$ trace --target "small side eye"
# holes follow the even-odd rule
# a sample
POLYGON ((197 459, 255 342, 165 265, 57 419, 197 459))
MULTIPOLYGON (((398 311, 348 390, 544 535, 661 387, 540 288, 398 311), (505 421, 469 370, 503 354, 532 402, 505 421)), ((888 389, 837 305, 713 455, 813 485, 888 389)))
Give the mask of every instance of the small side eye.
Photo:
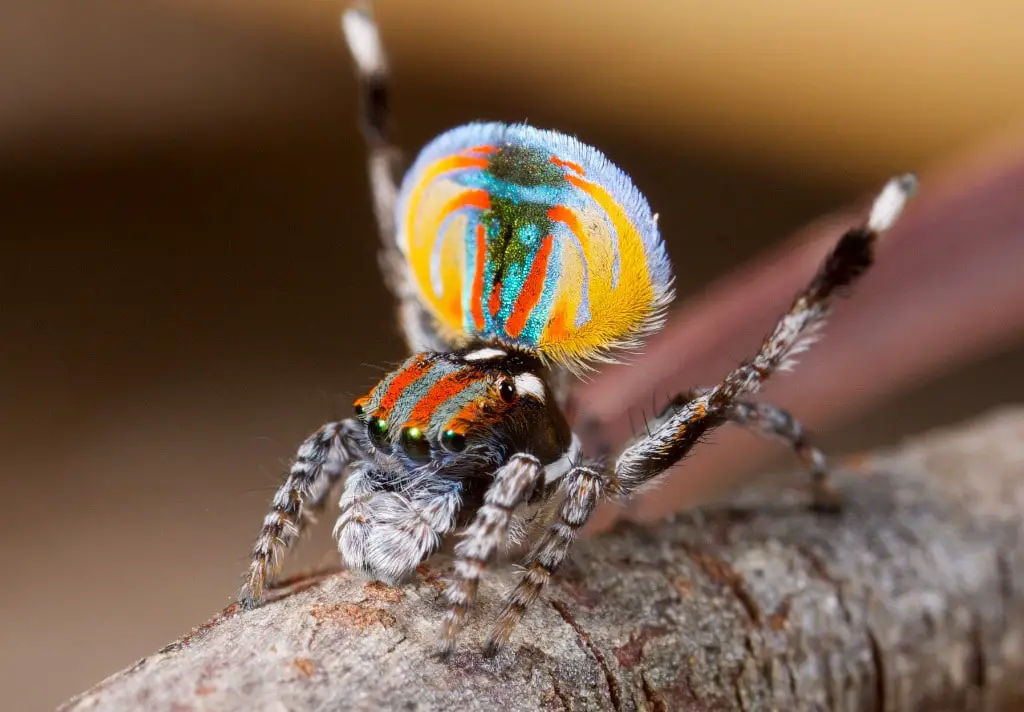
POLYGON ((365 409, 361 403, 358 402, 354 404, 354 412, 357 419, 361 421, 365 420, 365 409))
POLYGON ((453 453, 459 453, 465 450, 466 446, 466 439, 463 434, 450 429, 444 431, 441 437, 441 444, 444 449, 453 453))
POLYGON ((401 441, 403 449, 410 458, 417 460, 426 460, 430 459, 431 453, 429 443, 424 433, 417 427, 409 427, 402 430, 401 441))
POLYGON ((375 415, 368 419, 367 424, 368 436, 374 446, 385 451, 389 448, 388 437, 388 425, 386 420, 379 419, 375 415))
POLYGON ((500 383, 499 388, 499 394, 502 400, 507 403, 514 403, 517 397, 517 391, 514 384, 509 380, 505 380, 500 383))

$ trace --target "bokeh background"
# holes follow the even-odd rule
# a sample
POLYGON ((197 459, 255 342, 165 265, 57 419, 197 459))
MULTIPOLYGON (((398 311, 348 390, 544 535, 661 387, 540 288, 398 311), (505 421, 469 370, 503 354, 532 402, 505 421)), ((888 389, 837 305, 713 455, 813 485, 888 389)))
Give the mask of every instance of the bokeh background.
MULTIPOLYGON (((121 0, 0 0, 0 427, 4 584, 0 589, 0 680, 6 709, 45 709, 181 634, 229 602, 267 502, 296 443, 318 424, 349 412, 349 402, 403 355, 388 299, 375 271, 375 244, 355 117, 355 85, 337 27, 341 5, 335 1, 121 0)), ((1024 128, 1024 4, 865 0, 855 3, 659 0, 489 3, 457 1, 382 0, 376 10, 392 60, 399 139, 411 151, 445 128, 473 119, 523 120, 572 132, 601 148, 633 175, 660 215, 682 296, 695 295, 737 266, 760 256, 812 219, 862 198, 895 171, 939 169, 1024 128)), ((887 400, 821 436, 838 453, 881 443, 1024 397, 1024 346, 1013 331, 974 355, 893 390, 887 400)), ((319 562, 330 548, 328 524, 303 546, 300 562, 319 562)))

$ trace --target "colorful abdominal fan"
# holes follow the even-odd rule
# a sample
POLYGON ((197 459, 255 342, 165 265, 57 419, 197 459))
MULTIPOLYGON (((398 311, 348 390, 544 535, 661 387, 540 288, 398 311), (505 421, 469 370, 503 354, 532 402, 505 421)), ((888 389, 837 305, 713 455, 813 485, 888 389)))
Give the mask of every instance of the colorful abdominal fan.
POLYGON ((650 208, 627 176, 598 151, 566 135, 522 125, 481 123, 462 126, 439 136, 424 149, 404 179, 399 200, 399 242, 420 297, 447 337, 456 344, 478 339, 526 347, 557 363, 577 368, 589 359, 607 359, 612 349, 635 346, 644 334, 660 326, 664 308, 672 298, 672 272, 650 208))

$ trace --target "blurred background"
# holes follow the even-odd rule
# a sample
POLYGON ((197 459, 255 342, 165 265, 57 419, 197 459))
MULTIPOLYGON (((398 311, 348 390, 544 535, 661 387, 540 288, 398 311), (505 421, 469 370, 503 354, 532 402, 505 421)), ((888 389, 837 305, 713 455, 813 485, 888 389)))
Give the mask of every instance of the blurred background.
MULTIPOLYGON (((403 356, 388 297, 375 271, 375 242, 355 115, 355 84, 337 27, 341 4, 333 1, 123 0, 0 0, 0 439, 6 530, 0 538, 7 582, 0 590, 0 684, 10 709, 45 709, 164 644, 230 603, 268 500, 298 441, 324 421, 349 414, 351 401, 403 356)), ((809 221, 868 197, 892 173, 914 168, 949 185, 1021 157, 1016 139, 1024 128, 1024 4, 864 0, 854 3, 659 0, 489 3, 382 0, 375 9, 392 62, 398 139, 411 152, 441 130, 474 119, 523 120, 577 134, 627 169, 659 212, 682 297, 697 296, 738 266, 763 257, 809 221)), ((1011 324, 966 353, 894 382, 888 392, 821 433, 820 443, 835 453, 858 450, 1024 398, 1024 350, 1017 327, 1011 324)), ((320 562, 331 547, 328 522, 302 548, 298 564, 320 562)), ((1008 238, 1019 254, 1024 236, 1023 213, 1008 238)))

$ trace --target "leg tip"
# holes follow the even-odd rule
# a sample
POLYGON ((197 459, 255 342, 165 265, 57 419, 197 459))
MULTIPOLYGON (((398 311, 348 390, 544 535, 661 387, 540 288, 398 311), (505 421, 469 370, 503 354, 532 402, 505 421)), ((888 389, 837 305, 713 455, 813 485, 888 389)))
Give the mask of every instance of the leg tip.
POLYGON ((445 663, 450 661, 455 649, 455 644, 453 640, 444 640, 439 645, 435 654, 437 659, 445 663))
POLYGON ((842 510, 842 497, 838 492, 825 482, 821 482, 812 484, 810 507, 811 511, 821 514, 834 515, 839 514, 842 510))

